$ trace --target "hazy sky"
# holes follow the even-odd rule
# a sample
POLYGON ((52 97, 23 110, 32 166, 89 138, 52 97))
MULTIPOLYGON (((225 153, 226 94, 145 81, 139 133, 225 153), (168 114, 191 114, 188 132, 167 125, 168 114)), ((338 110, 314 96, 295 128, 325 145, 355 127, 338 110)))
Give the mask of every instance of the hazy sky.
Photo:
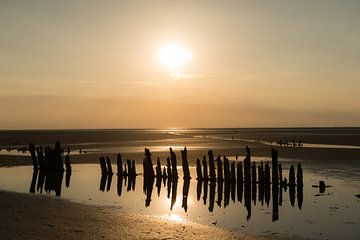
POLYGON ((0 129, 15 128, 115 128, 142 127, 261 127, 284 126, 360 126, 360 0, 296 0, 202 1, 198 0, 190 1, 145 1, 33 0, 0 0, 0 129), (193 53, 193 60, 181 68, 177 77, 159 61, 158 52, 167 43, 177 43, 193 53))

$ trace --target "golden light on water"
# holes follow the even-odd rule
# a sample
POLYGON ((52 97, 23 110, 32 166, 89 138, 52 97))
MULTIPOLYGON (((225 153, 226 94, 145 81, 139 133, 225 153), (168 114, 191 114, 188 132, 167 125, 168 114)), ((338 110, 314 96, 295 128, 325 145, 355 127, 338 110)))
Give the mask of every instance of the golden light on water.
POLYGON ((180 69, 184 67, 187 63, 191 61, 193 57, 193 53, 185 48, 185 47, 175 43, 169 43, 171 44, 167 44, 160 48, 158 55, 160 63, 164 66, 171 71, 175 71, 180 69))

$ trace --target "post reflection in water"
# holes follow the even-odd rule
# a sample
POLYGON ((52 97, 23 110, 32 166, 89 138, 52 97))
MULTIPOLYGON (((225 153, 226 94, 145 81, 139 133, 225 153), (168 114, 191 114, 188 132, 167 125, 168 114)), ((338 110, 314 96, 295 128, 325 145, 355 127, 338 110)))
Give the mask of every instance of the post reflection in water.
MULTIPOLYGON (((55 192, 56 197, 57 196, 61 196, 61 191, 64 172, 65 171, 54 171, 56 170, 50 171, 34 169, 33 171, 29 192, 32 193, 36 193, 34 192, 42 193, 44 188, 46 193, 50 193, 55 192), (35 190, 36 187, 36 192, 35 190)), ((70 185, 71 172, 67 172, 66 175, 66 187, 69 187, 70 185)))

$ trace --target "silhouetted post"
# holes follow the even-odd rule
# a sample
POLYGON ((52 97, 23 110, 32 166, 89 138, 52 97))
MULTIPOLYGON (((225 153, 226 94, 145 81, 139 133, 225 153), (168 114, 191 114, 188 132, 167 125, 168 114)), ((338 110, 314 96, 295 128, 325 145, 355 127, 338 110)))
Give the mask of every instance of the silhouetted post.
POLYGON ((204 182, 200 179, 198 179, 197 184, 197 201, 199 201, 201 197, 202 187, 202 182, 204 182))
POLYGON ((236 183, 235 168, 235 162, 232 162, 231 166, 230 179, 233 185, 234 184, 236 183))
POLYGON ((169 178, 172 176, 171 166, 170 159, 171 158, 167 157, 167 174, 169 178))
POLYGON ((71 172, 72 171, 66 171, 66 173, 65 178, 66 176, 65 182, 65 186, 68 188, 70 186, 71 172))
POLYGON ((216 162, 217 160, 217 170, 218 174, 217 175, 218 181, 223 180, 223 171, 222 164, 220 156, 218 156, 216 162))
POLYGON ((199 158, 197 158, 196 165, 197 178, 198 180, 202 180, 203 178, 202 174, 201 165, 199 158))
POLYGON ((208 176, 207 163, 206 157, 204 155, 203 160, 203 176, 204 180, 208 181, 206 180, 208 180, 208 176))
POLYGON ((38 163, 35 151, 35 145, 32 143, 30 143, 29 146, 29 152, 30 150, 33 165, 33 169, 36 170, 38 169, 38 163))
POLYGON ((136 169, 135 161, 133 159, 132 162, 132 176, 135 178, 137 174, 136 169))
POLYGON ((40 169, 46 169, 45 158, 44 160, 44 155, 43 151, 42 146, 41 146, 37 148, 38 164, 40 169))
POLYGON ((191 179, 189 168, 189 166, 187 156, 187 150, 185 146, 184 150, 181 151, 182 161, 183 172, 184 176, 183 178, 186 179, 191 179))
POLYGON ((246 158, 244 160, 244 170, 245 182, 251 182, 251 170, 250 172, 251 164, 251 156, 250 149, 247 145, 246 147, 246 158))
POLYGON ((130 179, 131 178, 133 177, 133 173, 132 164, 130 159, 127 159, 126 163, 127 162, 128 175, 130 179))
POLYGON ((272 154, 272 191, 273 207, 273 211, 272 218, 273 222, 278 220, 279 218, 278 195, 279 179, 278 172, 279 174, 278 165, 278 151, 274 149, 271 150, 272 154))
POLYGON ((265 170, 264 176, 265 180, 265 185, 270 185, 270 169, 268 161, 267 163, 266 161, 265 170))
POLYGON ((105 175, 103 174, 107 174, 107 169, 105 161, 105 158, 104 157, 100 157, 99 160, 102 174, 105 175))
POLYGON ((172 169, 172 177, 177 178, 178 178, 177 166, 177 162, 176 155, 173 151, 171 147, 170 150, 170 154, 172 169))
POLYGON ((302 168, 300 163, 299 162, 297 169, 297 185, 299 186, 303 186, 303 173, 302 168))
POLYGON ((278 173, 278 151, 274 149, 271 150, 272 154, 272 184, 274 185, 278 185, 279 178, 278 173))
POLYGON ((254 161, 251 169, 252 175, 252 181, 253 185, 256 185, 256 166, 254 161))
POLYGON ((65 157, 65 162, 66 172, 71 172, 72 170, 71 166, 70 157, 71 156, 67 155, 65 157))
POLYGON ((166 169, 164 166, 162 176, 165 181, 167 177, 166 169))
MULTIPOLYGON (((117 173, 119 177, 120 175, 120 178, 123 174, 122 159, 121 154, 117 154, 117 173)), ((121 196, 121 193, 120 194, 121 196)))
POLYGON ((212 151, 210 150, 208 151, 209 161, 210 175, 210 179, 213 180, 217 179, 216 178, 215 167, 215 162, 212 151))
POLYGON ((161 178, 162 177, 161 166, 160 162, 160 158, 158 156, 157 161, 156 172, 156 176, 157 178, 161 178))
POLYGON ((112 165, 111 167, 111 162, 110 158, 106 156, 106 161, 108 172, 108 174, 113 174, 112 165))
POLYGON ((224 157, 224 174, 225 182, 228 181, 230 181, 230 170, 229 161, 225 155, 224 157))
POLYGON ((243 171, 241 162, 240 161, 237 165, 237 181, 238 185, 241 184, 243 184, 243 171))
POLYGON ((55 147, 54 152, 57 165, 56 169, 59 170, 63 171, 64 169, 63 165, 62 154, 61 156, 62 152, 60 142, 57 141, 55 144, 55 147))
POLYGON ((149 149, 145 148, 145 168, 144 177, 147 178, 154 178, 155 176, 155 175, 152 162, 151 158, 151 154, 149 149))
POLYGON ((259 167, 258 165, 258 181, 259 185, 264 185, 264 173, 263 164, 262 160, 259 167))
POLYGON ((291 165, 289 173, 289 185, 291 186, 295 186, 295 172, 294 167, 295 166, 291 165))

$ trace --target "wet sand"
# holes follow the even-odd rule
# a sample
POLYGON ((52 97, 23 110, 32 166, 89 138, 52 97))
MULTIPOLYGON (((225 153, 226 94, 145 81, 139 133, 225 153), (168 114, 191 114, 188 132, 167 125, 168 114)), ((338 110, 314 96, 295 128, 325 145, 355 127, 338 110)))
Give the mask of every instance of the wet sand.
POLYGON ((178 222, 160 218, 136 214, 125 213, 120 208, 114 207, 92 206, 74 203, 61 199, 47 196, 23 194, 0 191, 0 219, 2 219, 0 227, 0 233, 1 239, 108 239, 269 239, 269 237, 265 237, 246 235, 236 235, 229 231, 214 227, 207 226, 194 223, 178 222))

